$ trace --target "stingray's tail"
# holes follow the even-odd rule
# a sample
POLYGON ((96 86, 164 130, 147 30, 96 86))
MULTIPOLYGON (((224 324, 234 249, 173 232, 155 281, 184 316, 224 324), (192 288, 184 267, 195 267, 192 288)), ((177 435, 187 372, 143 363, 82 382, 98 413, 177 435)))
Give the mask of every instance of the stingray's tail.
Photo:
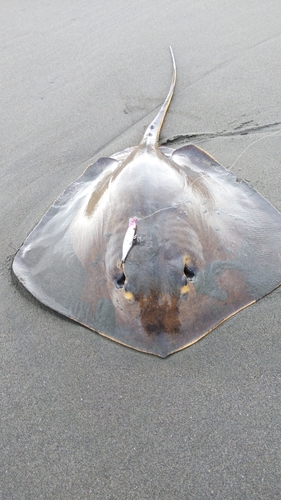
POLYGON ((142 140, 141 143, 142 144, 157 146, 162 125, 169 106, 174 92, 176 81, 176 67, 175 60, 172 48, 170 47, 171 54, 173 66, 173 72, 172 79, 170 87, 168 94, 157 115, 156 116, 147 128, 142 140))

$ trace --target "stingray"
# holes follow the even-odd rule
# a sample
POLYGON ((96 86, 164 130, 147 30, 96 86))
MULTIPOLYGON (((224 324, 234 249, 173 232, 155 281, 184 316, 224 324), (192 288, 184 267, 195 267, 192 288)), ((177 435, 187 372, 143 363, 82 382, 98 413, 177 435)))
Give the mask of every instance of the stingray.
POLYGON ((79 179, 68 186, 29 235, 13 260, 13 270, 19 280, 41 303, 110 339, 136 350, 164 357, 193 344, 233 315, 275 289, 281 283, 281 214, 264 198, 244 181, 239 181, 234 174, 197 146, 190 144, 176 150, 158 145, 161 127, 173 95, 176 81, 176 69, 174 57, 171 49, 173 68, 172 82, 167 96, 160 110, 148 127, 139 145, 99 160, 89 166, 79 179))

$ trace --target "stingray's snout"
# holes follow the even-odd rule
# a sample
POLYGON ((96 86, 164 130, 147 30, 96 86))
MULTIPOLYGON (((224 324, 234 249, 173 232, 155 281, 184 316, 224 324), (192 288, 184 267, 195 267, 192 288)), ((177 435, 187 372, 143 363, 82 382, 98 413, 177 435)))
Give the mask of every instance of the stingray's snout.
POLYGON ((153 335, 154 336, 162 333, 175 334, 180 330, 181 325, 179 315, 179 297, 162 295, 159 297, 157 293, 152 292, 146 297, 139 297, 140 313, 141 321, 144 329, 149 336, 153 335))

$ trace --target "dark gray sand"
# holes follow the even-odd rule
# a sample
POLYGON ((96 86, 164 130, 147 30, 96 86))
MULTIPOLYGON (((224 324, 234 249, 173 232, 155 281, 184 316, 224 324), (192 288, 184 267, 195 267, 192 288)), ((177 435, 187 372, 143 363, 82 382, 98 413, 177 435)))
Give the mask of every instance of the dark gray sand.
POLYGON ((80 175, 90 160, 136 144, 168 90, 171 73, 169 45, 173 46, 178 68, 178 81, 175 95, 163 129, 162 142, 181 136, 173 145, 193 139, 226 166, 231 166, 246 147, 256 141, 233 166, 233 172, 247 181, 281 210, 281 137, 276 134, 259 141, 265 135, 281 130, 281 37, 280 33, 281 3, 277 1, 165 0, 119 1, 61 0, 53 1, 12 0, 0 2, 1 56, 0 60, 1 130, 1 422, 1 500, 64 499, 161 499, 281 499, 280 416, 281 288, 230 319, 195 345, 164 360, 125 348, 45 309, 12 281, 10 268, 13 256, 29 232, 63 189, 80 175))

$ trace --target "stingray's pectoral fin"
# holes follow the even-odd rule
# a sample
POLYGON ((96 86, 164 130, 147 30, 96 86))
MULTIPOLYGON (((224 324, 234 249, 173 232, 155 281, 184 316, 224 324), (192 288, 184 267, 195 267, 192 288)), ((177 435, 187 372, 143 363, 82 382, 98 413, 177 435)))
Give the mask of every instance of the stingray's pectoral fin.
POLYGON ((228 170, 224 167, 218 162, 210 155, 198 147, 192 144, 185 146, 178 149, 173 152, 172 157, 173 161, 179 165, 184 169, 187 168, 187 176, 189 173, 189 168, 195 171, 203 174, 207 174, 213 177, 216 177, 221 180, 224 178, 228 181, 236 181, 236 177, 234 173, 228 170))
POLYGON ((104 157, 100 157, 94 164, 89 165, 83 175, 77 180, 82 182, 83 183, 94 180, 95 179, 101 175, 107 168, 110 168, 114 170, 119 164, 119 163, 116 159, 104 157))

